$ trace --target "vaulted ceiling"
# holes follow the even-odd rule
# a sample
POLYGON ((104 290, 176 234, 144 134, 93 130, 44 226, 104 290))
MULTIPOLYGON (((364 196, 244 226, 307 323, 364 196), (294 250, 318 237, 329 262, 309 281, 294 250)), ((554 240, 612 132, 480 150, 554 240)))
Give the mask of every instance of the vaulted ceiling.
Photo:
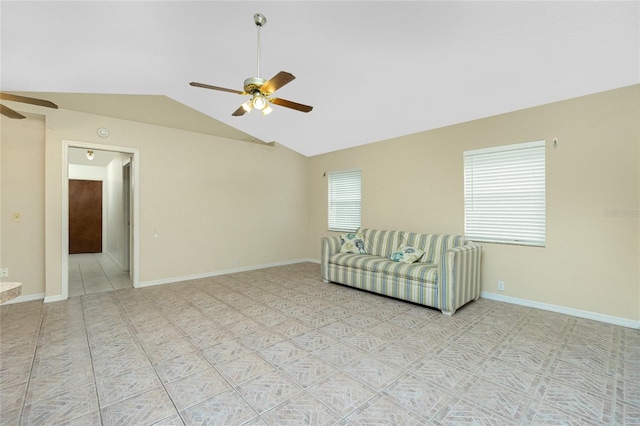
MULTIPOLYGON (((1 1, 0 89, 12 92, 64 93, 68 98, 60 108, 99 110, 100 95, 126 95, 115 102, 133 102, 137 95, 162 95, 188 107, 199 122, 205 116, 237 129, 238 133, 267 142, 275 141, 305 155, 310 156, 565 99, 640 83, 640 1, 597 1, 593 2, 395 1, 166 1, 17 2, 1 1), (244 79, 256 76, 256 30, 252 15, 259 11, 269 20, 261 31, 261 77, 267 79, 284 69, 298 77, 276 93, 283 98, 315 107, 307 114, 279 107, 266 118, 256 112, 238 118, 230 115, 246 98, 235 94, 190 87, 191 80, 241 91, 244 79), (73 99, 72 94, 90 94, 95 107, 73 99)), ((156 116, 153 104, 147 106, 145 117, 161 122, 166 102, 159 102, 156 116)), ((115 106, 112 113, 126 118, 128 108, 115 106)), ((188 119, 176 118, 175 127, 189 127, 188 119)))

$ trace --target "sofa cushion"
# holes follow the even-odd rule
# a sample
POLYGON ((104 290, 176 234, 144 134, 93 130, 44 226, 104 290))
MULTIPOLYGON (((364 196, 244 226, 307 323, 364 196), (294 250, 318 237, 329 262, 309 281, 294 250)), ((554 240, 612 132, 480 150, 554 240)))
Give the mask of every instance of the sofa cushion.
POLYGON ((366 255, 343 253, 338 253, 330 257, 329 263, 349 267, 371 271, 376 271, 376 264, 380 262, 388 262, 389 259, 382 257, 367 254, 366 255))
POLYGON ((437 284, 438 276, 438 266, 434 264, 417 262, 410 264, 387 260, 384 262, 379 262, 375 264, 376 272, 401 278, 434 284, 437 284))
POLYGON ((387 257, 401 244, 403 232, 401 231, 375 230, 360 228, 357 233, 364 235, 366 253, 371 254, 376 256, 387 257))
POLYGON ((413 263, 419 260, 423 255, 425 251, 414 247, 405 245, 402 245, 396 249, 388 258, 393 261, 405 263, 413 263))
POLYGON ((341 253, 332 255, 329 261, 332 264, 358 269, 373 273, 379 273, 399 277, 397 278, 408 279, 436 284, 438 279, 438 266, 434 264, 422 263, 414 263, 410 264, 392 261, 387 258, 378 256, 341 253))
POLYGON ((362 234, 354 233, 347 233, 340 236, 341 247, 340 253, 366 254, 364 243, 364 237, 362 234))
POLYGON ((434 234, 428 234, 412 232, 405 232, 403 236, 403 244, 411 246, 420 249, 424 251, 425 255, 427 255, 433 239, 434 234))
POLYGON ((403 244, 409 245, 413 247, 421 249, 426 252, 420 260, 420 262, 439 264, 445 252, 449 249, 463 245, 465 242, 464 236, 428 234, 411 232, 405 232, 403 238, 403 244))

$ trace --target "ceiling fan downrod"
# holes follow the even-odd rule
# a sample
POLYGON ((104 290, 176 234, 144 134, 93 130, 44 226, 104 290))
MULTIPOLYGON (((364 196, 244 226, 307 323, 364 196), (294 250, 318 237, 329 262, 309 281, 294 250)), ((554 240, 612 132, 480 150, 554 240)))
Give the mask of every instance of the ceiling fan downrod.
POLYGON ((266 25, 267 21, 266 17, 260 13, 256 13, 254 16, 254 21, 257 28, 257 70, 256 77, 260 78, 260 61, 261 49, 260 28, 265 25, 266 25))

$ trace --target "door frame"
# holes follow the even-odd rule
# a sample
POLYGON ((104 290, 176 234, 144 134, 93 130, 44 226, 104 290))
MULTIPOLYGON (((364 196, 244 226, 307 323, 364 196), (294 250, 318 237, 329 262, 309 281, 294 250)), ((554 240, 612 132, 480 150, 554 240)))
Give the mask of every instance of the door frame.
POLYGON ((125 251, 128 255, 126 259, 126 270, 129 271, 129 277, 132 278, 132 274, 133 268, 130 266, 133 264, 132 260, 131 251, 132 241, 131 243, 132 214, 131 209, 132 205, 131 198, 131 157, 129 157, 123 165, 123 184, 124 214, 124 242, 126 249, 125 251))
POLYGON ((62 233, 61 237, 62 243, 62 270, 62 300, 68 299, 69 290, 69 271, 68 267, 69 259, 68 247, 69 217, 68 207, 69 197, 68 181, 69 177, 69 161, 68 157, 70 148, 91 149, 95 150, 117 152, 131 155, 130 172, 130 196, 132 221, 130 255, 132 262, 130 266, 130 274, 134 288, 139 288, 139 273, 140 269, 139 262, 139 170, 140 153, 138 149, 134 148, 64 140, 62 146, 63 151, 62 196, 62 233))

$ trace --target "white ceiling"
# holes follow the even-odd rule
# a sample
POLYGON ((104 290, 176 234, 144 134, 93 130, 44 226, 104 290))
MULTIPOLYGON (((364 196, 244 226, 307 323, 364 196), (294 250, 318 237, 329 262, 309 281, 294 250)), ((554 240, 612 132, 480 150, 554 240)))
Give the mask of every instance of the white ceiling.
POLYGON ((114 158, 116 158, 119 154, 118 152, 93 149, 94 156, 93 160, 88 160, 87 155, 88 149, 70 147, 68 151, 68 163, 74 165, 78 165, 98 167, 105 167, 109 165, 114 158))
POLYGON ((594 1, 590 2, 398 1, 249 1, 34 2, 1 2, 1 90, 6 91, 57 92, 144 95, 164 95, 263 141, 274 141, 310 156, 542 104, 640 83, 640 1, 594 1), (278 91, 280 97, 315 107, 309 114, 278 107, 266 118, 255 112, 238 118, 230 115, 244 100, 243 96, 191 87, 187 83, 194 81, 241 90, 244 79, 256 75, 256 28, 252 20, 255 12, 263 13, 269 21, 262 29, 261 77, 267 79, 284 69, 298 78, 278 91))

